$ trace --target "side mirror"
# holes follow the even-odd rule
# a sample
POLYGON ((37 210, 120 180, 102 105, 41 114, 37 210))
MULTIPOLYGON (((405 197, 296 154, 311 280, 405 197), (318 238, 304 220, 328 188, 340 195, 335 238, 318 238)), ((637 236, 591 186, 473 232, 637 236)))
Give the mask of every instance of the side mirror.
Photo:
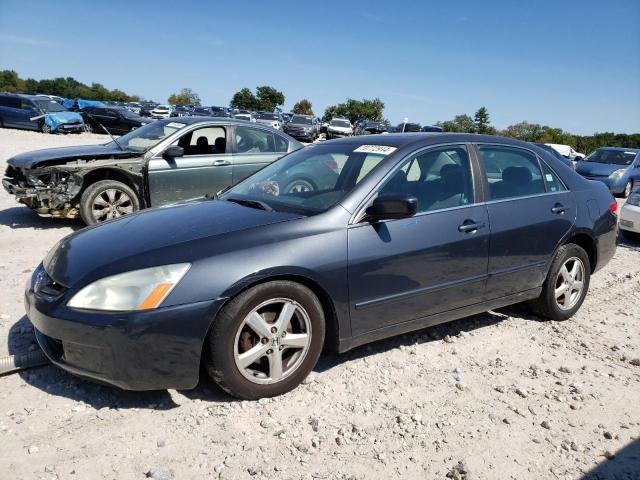
POLYGON ((418 202, 416 197, 406 194, 385 194, 377 197, 373 202, 371 206, 366 209, 366 219, 371 222, 388 219, 400 219, 410 217, 416 214, 417 210, 418 202))
POLYGON ((163 152, 162 157, 165 159, 169 160, 173 159, 177 157, 182 157, 184 154, 184 150, 182 147, 175 145, 171 145, 173 146, 170 146, 163 152))

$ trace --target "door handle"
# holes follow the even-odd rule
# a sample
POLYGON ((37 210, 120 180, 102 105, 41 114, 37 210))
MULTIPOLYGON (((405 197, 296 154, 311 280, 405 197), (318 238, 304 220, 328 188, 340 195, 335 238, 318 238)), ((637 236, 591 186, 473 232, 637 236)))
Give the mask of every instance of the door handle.
POLYGON ((485 223, 483 222, 475 222, 472 220, 465 220, 465 222, 458 227, 459 232, 470 233, 470 232, 474 232, 481 228, 485 228, 485 223))
POLYGON ((557 203, 551 208, 551 212, 555 214, 563 214, 568 208, 561 204, 557 203))
POLYGON ((230 161, 226 160, 217 160, 213 162, 213 166, 225 166, 230 165, 230 161))

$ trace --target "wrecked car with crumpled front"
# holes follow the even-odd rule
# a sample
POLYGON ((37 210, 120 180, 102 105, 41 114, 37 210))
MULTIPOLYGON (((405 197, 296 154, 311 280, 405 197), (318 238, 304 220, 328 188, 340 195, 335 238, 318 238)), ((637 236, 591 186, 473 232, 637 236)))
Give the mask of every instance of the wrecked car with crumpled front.
POLYGON ((299 142, 283 133, 268 127, 227 118, 185 117, 186 118, 160 120, 146 125, 103 145, 54 148, 20 154, 10 158, 2 183, 4 188, 18 200, 42 216, 64 218, 81 218, 89 225, 125 215, 147 207, 159 206, 213 194, 242 180, 251 174, 286 154, 302 147, 299 142))

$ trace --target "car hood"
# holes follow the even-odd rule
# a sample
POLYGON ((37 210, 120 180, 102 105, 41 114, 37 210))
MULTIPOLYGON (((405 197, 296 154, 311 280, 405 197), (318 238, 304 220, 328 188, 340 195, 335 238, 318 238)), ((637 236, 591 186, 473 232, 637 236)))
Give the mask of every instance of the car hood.
POLYGON ((7 160, 9 165, 19 168, 33 168, 40 165, 61 163, 71 160, 81 160, 116 157, 123 158, 128 158, 140 155, 133 152, 123 151, 114 144, 111 143, 106 145, 100 145, 78 146, 54 148, 32 151, 17 155, 7 160))
POLYGON ((259 210, 224 201, 205 200, 186 203, 169 207, 146 210, 84 229, 65 238, 48 254, 44 261, 45 270, 56 282, 69 287, 125 271, 165 264, 193 261, 189 256, 189 242, 294 219, 302 217, 298 214, 259 210), (168 249, 172 249, 173 254, 166 254, 168 249))
POLYGON ((576 171, 581 174, 603 176, 608 176, 615 171, 621 169, 627 168, 627 166, 614 164, 606 164, 591 162, 579 161, 576 167, 576 171))

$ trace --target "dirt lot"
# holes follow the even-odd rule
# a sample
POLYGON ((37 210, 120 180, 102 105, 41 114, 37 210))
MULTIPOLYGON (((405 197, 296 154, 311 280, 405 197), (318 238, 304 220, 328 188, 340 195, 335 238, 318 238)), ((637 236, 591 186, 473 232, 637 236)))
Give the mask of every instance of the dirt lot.
MULTIPOLYGON (((0 378, 0 479, 120 479, 167 478, 382 479, 388 478, 427 479, 517 479, 640 478, 640 246, 622 242, 613 261, 593 278, 587 301, 574 319, 561 323, 542 321, 518 306, 365 346, 343 355, 325 354, 311 377, 300 388, 280 398, 242 403, 229 397, 204 378, 194 391, 127 392, 80 380, 56 368, 46 367, 0 378), (456 386, 456 368, 461 378, 461 389, 456 386)), ((0 201, 0 356, 35 349, 33 335, 22 306, 23 285, 35 267, 55 241, 81 227, 80 222, 40 219, 1 190, 0 201)), ((31 149, 107 141, 102 135, 60 136, 0 129, 0 170, 9 156, 31 149)))

